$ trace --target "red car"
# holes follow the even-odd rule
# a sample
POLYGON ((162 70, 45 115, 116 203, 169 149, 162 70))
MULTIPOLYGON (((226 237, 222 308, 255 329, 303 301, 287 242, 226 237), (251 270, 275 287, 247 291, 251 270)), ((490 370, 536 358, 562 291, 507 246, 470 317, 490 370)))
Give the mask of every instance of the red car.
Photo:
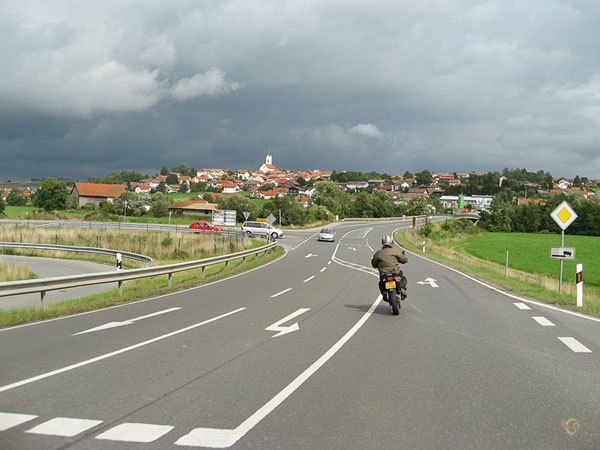
POLYGON ((209 223, 205 222, 193 222, 189 227, 189 228, 194 230, 211 231, 223 231, 223 228, 213 226, 209 223))

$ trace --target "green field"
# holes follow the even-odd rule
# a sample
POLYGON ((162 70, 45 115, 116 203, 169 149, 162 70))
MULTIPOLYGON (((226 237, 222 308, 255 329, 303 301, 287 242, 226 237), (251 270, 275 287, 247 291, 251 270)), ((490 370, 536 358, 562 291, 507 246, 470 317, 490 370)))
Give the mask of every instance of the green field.
POLYGON ((11 206, 7 205, 5 209, 4 213, 8 218, 12 218, 13 219, 17 218, 22 214, 39 209, 35 207, 31 206, 11 206))
MULTIPOLYGON (((559 234, 494 233, 482 233, 482 234, 464 239, 455 248, 466 252, 476 257, 503 265, 505 265, 506 251, 509 250, 509 267, 515 269, 530 273, 539 273, 555 279, 559 279, 559 261, 550 258, 550 247, 559 247, 561 243, 561 238, 559 234)), ((564 261, 563 268, 563 281, 574 281, 576 272, 576 264, 583 264, 584 284, 600 287, 600 237, 565 235, 565 247, 574 247, 576 251, 576 261, 564 261)))

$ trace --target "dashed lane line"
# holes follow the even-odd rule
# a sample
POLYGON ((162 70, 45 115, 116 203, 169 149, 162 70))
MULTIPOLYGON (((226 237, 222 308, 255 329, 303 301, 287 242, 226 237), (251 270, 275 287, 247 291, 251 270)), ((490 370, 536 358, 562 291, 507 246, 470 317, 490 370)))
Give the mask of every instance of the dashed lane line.
POLYGON ((522 310, 531 310, 531 308, 527 305, 523 303, 513 303, 516 307, 522 310))
POLYGON ((533 316, 535 317, 531 317, 542 326, 546 327, 550 326, 554 326, 556 325, 546 318, 542 316, 533 316))
POLYGON ((558 339, 562 342, 574 352, 577 353, 592 353, 592 351, 584 345, 582 344, 576 339, 572 337, 558 337, 558 339))
POLYGON ((275 298, 288 292, 292 290, 292 288, 288 288, 275 294, 271 295, 271 298, 275 298))

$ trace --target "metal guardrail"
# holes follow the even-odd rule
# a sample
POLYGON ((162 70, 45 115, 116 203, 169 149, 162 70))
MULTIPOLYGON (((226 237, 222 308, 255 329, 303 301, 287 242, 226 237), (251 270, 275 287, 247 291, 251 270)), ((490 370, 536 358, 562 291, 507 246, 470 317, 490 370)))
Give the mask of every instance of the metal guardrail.
POLYGON ((65 289, 82 286, 115 282, 119 284, 119 295, 122 295, 122 282, 130 280, 161 275, 169 275, 168 283, 171 287, 173 273, 200 268, 204 277, 205 267, 222 263, 227 266, 230 261, 241 259, 245 260, 249 256, 258 257, 259 253, 271 251, 276 247, 277 243, 271 243, 261 247, 231 254, 199 260, 167 265, 119 271, 104 272, 28 280, 0 283, 0 297, 5 296, 33 293, 41 293, 42 310, 44 306, 43 302, 46 291, 65 289))
POLYGON ((123 222, 105 222, 83 221, 60 221, 26 220, 4 219, 0 221, 0 226, 17 225, 24 225, 33 228, 49 228, 53 227, 58 228, 67 227, 106 230, 111 229, 122 230, 145 231, 154 231, 158 232, 162 231, 180 233, 203 233, 223 235, 241 236, 244 234, 240 231, 231 231, 227 230, 221 231, 209 231, 205 230, 191 229, 187 226, 178 225, 133 223, 123 222))
POLYGON ((119 253, 123 257, 140 261, 145 262, 147 267, 153 265, 153 258, 148 256, 134 253, 116 250, 93 247, 83 247, 59 245, 48 244, 30 243, 0 242, 0 248, 19 248, 44 250, 63 251, 68 251, 76 253, 92 253, 115 256, 119 253))

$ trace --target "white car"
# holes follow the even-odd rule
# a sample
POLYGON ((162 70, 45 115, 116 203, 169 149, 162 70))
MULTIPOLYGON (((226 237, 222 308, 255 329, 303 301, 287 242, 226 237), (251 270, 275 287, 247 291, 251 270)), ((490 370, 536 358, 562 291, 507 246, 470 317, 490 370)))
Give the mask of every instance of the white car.
POLYGON ((273 238, 279 238, 283 237, 283 231, 265 222, 257 221, 246 221, 242 226, 242 232, 246 232, 248 234, 260 235, 269 236, 273 238))
POLYGON ((332 229, 328 228, 325 228, 321 229, 318 235, 318 241, 325 241, 334 242, 335 240, 335 231, 332 229))

